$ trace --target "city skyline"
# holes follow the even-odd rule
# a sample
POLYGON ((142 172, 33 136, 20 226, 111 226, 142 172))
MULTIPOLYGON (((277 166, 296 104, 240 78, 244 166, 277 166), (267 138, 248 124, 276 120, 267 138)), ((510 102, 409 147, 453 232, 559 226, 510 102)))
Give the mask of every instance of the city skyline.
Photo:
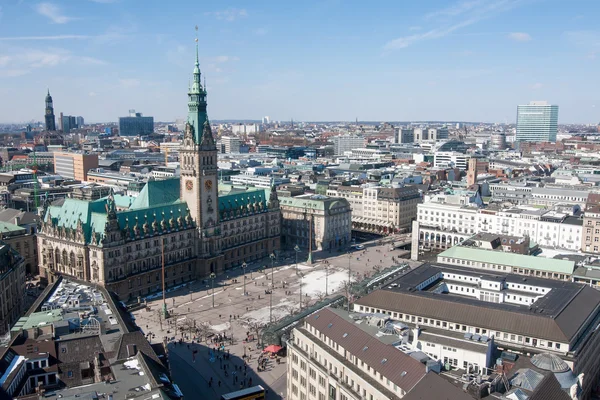
POLYGON ((375 9, 361 2, 326 1, 292 4, 265 1, 256 4, 207 2, 195 10, 190 2, 180 2, 157 13, 154 7, 141 8, 123 0, 97 0, 84 2, 61 1, 27 4, 18 0, 0 7, 0 94, 4 100, 0 112, 0 122, 40 121, 44 111, 42 98, 50 88, 56 114, 81 115, 91 122, 116 121, 132 107, 161 122, 185 118, 186 97, 181 95, 191 77, 195 25, 199 26, 200 68, 207 79, 210 114, 214 120, 256 120, 267 114, 274 120, 325 121, 406 121, 435 120, 516 123, 517 105, 543 99, 561 107, 559 123, 597 123, 598 82, 592 78, 600 52, 600 31, 583 28, 593 23, 592 15, 600 6, 584 0, 578 1, 587 10, 555 0, 507 0, 429 1, 425 4, 400 5, 388 2, 375 9))

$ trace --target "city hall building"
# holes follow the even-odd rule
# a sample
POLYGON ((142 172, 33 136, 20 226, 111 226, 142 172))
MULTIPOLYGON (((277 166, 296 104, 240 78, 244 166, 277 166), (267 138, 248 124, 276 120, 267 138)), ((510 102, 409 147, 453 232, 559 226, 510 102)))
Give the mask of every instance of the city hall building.
POLYGON ((188 117, 183 142, 179 151, 181 170, 180 178, 149 181, 137 197, 110 194, 106 197, 92 201, 68 198, 60 205, 45 202, 42 211, 42 223, 38 238, 38 246, 41 276, 52 282, 61 274, 105 286, 125 300, 157 291, 162 288, 161 269, 164 257, 166 283, 168 287, 228 269, 269 255, 280 246, 281 215, 278 197, 274 189, 237 188, 218 184, 217 149, 207 114, 206 88, 202 86, 197 53, 192 83, 188 96, 188 117))

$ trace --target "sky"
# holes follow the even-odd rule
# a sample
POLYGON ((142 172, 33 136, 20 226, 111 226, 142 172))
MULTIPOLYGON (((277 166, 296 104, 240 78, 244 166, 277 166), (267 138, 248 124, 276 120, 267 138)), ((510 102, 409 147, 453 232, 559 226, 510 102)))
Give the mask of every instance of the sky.
POLYGON ((560 106, 559 123, 600 123, 600 29, 597 20, 600 10, 600 0, 425 0, 419 1, 397 0, 259 0, 247 1, 209 0, 0 0, 0 122, 23 122, 43 119, 45 93, 50 88, 56 114, 81 115, 89 122, 109 122, 127 114, 129 109, 155 117, 155 121, 170 121, 187 116, 187 89, 194 63, 196 30, 203 78, 207 80, 210 119, 259 119, 267 115, 273 120, 318 121, 406 121, 435 120, 515 123, 517 105, 543 99, 560 106))

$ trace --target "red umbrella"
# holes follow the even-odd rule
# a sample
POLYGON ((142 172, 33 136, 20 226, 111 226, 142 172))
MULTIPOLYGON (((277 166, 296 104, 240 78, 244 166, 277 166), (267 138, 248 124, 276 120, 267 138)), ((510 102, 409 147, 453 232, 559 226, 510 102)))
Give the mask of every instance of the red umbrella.
POLYGON ((276 353, 280 351, 282 348, 281 346, 275 345, 269 345, 262 351, 265 352, 276 353))

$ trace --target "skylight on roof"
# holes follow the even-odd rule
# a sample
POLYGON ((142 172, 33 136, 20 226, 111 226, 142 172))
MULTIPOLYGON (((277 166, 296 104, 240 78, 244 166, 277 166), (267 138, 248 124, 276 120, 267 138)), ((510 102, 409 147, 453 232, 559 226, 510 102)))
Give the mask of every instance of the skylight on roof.
POLYGON ((388 360, 385 358, 381 360, 381 364, 385 364, 388 360))
POLYGON ((319 318, 320 314, 316 314, 314 317, 315 320, 319 318))
POLYGON ((368 348, 368 346, 365 346, 363 349, 363 351, 366 351, 368 348))
POLYGON ((333 324, 331 323, 329 323, 328 326, 328 328, 331 328, 333 324))
POLYGON ((343 338, 346 338, 348 335, 348 333, 344 333, 343 336, 343 338))

